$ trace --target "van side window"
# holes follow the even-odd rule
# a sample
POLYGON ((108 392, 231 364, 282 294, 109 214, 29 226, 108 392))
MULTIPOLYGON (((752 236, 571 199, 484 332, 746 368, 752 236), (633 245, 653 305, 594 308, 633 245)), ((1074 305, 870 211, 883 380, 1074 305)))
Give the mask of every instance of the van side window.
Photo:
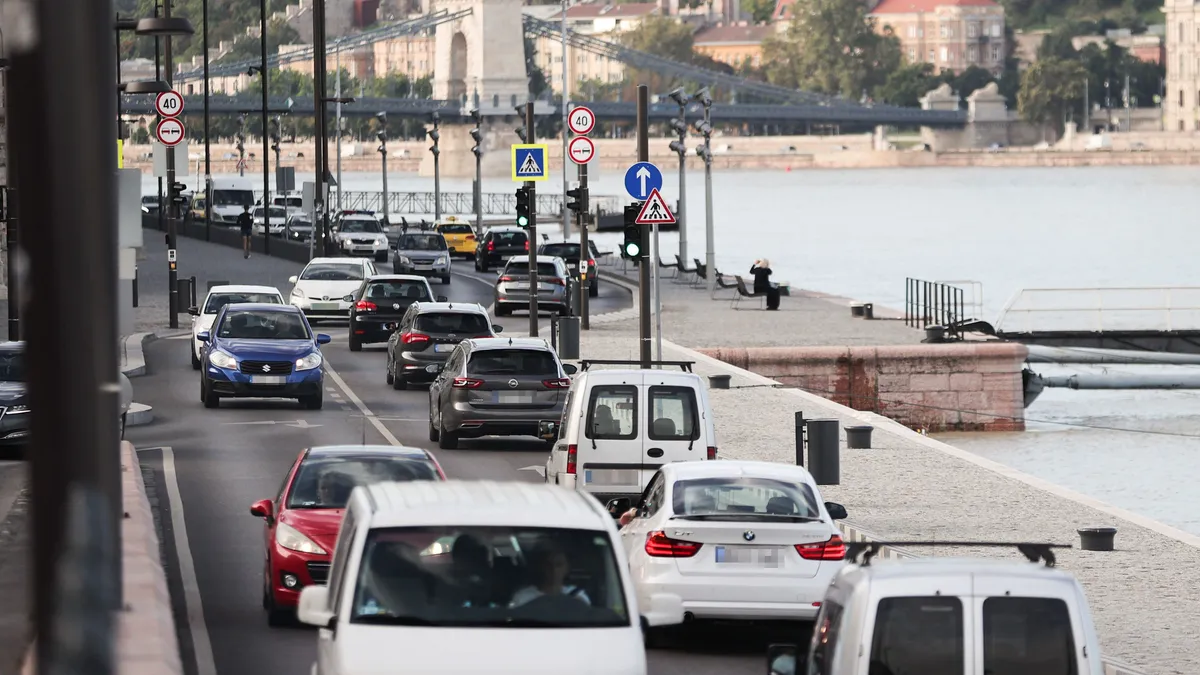
POLYGON ((959 598, 942 596, 894 597, 879 600, 869 666, 870 672, 919 673, 926 675, 964 675, 964 632, 963 607, 959 598))
POLYGON ((694 390, 689 387, 663 386, 651 386, 649 390, 650 410, 651 422, 648 435, 651 440, 695 440, 699 438, 699 428, 697 422, 697 404, 694 390))
POLYGON ((840 632, 843 607, 838 603, 826 600, 821 609, 815 625, 810 651, 808 673, 812 675, 829 675, 833 674, 832 665, 840 632))
POLYGON ((983 652, 984 672, 1001 674, 1016 673, 1073 673, 1078 671, 1071 619, 1065 601, 1053 598, 1007 597, 991 597, 983 601, 983 652))
POLYGON ((638 437, 637 414, 637 387, 630 385, 601 385, 593 388, 587 418, 587 437, 595 439, 633 439, 638 437))
POLYGON ((356 526, 355 511, 351 508, 347 508, 340 529, 332 559, 332 565, 328 579, 330 601, 332 606, 330 608, 335 614, 339 613, 341 594, 345 576, 348 556, 356 534, 356 526))

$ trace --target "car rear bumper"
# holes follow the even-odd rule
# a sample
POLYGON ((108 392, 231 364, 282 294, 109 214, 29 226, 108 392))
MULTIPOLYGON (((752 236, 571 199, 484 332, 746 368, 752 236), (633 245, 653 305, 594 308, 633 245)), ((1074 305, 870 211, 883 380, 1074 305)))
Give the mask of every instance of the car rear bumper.
MULTIPOLYGON (((659 563, 641 564, 634 576, 640 597, 646 598, 661 592, 682 597, 684 610, 701 619, 759 620, 810 620, 814 618, 839 566, 834 563, 823 563, 817 575, 810 578, 782 575, 768 579, 757 578, 748 575, 714 574, 680 575, 673 560, 668 565, 659 563)), ((698 551, 697 556, 714 555, 713 546, 705 545, 698 551)))
POLYGON ((543 421, 560 421, 562 414, 562 403, 551 408, 497 409, 480 409, 465 403, 455 403, 452 408, 442 412, 444 428, 462 437, 475 438, 486 436, 538 436, 538 425, 543 421))
POLYGON ((431 366, 441 366, 445 364, 451 352, 437 352, 421 353, 405 351, 396 356, 395 366, 398 373, 402 373, 404 380, 411 382, 429 382, 437 377, 437 372, 429 372, 425 369, 431 366))
MULTIPOLYGON (((517 290, 498 290, 495 296, 495 303, 499 305, 514 306, 527 306, 529 302, 528 291, 523 289, 517 290)), ((566 302, 566 295, 565 290, 557 290, 547 291, 538 290, 538 304, 557 306, 564 306, 566 302)))
POLYGON ((399 324, 404 316, 386 317, 378 317, 355 315, 351 330, 356 338, 361 343, 373 343, 386 342, 394 331, 390 326, 399 324))
POLYGON ((275 604, 282 607, 297 607, 300 593, 304 587, 326 583, 330 565, 330 556, 300 553, 272 544, 271 590, 275 604), (289 575, 293 580, 294 585, 289 585, 289 575))

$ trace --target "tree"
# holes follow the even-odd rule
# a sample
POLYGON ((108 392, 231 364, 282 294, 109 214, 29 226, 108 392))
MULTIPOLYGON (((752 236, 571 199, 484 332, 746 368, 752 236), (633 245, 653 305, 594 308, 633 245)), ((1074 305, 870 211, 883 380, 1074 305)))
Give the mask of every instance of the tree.
POLYGON ((768 38, 763 47, 767 78, 774 84, 855 98, 883 84, 900 65, 900 50, 898 41, 893 35, 876 33, 873 19, 868 16, 865 4, 857 0, 809 0, 793 5, 794 14, 785 36, 768 38))
POLYGON ((938 86, 940 78, 934 74, 932 64, 926 63, 916 63, 903 66, 890 73, 886 81, 877 89, 876 98, 882 102, 894 105, 910 107, 917 107, 921 97, 938 86))
POLYGON ((1052 58, 1039 61, 1023 73, 1018 99, 1018 110, 1023 118, 1034 124, 1049 124, 1061 135, 1067 116, 1081 102, 1088 73, 1079 61, 1052 58))
MULTIPOLYGON (((620 37, 622 43, 627 47, 652 54, 673 61, 731 73, 732 68, 694 51, 694 35, 692 26, 662 16, 652 15, 647 17, 634 29, 623 33, 620 37)), ((692 84, 680 78, 664 73, 651 70, 633 69, 627 73, 627 83, 646 84, 653 92, 664 92, 679 86, 687 86, 692 84)))
POLYGON ((752 23, 760 24, 769 22, 774 15, 776 4, 773 0, 744 0, 741 4, 741 10, 749 14, 751 18, 752 23))

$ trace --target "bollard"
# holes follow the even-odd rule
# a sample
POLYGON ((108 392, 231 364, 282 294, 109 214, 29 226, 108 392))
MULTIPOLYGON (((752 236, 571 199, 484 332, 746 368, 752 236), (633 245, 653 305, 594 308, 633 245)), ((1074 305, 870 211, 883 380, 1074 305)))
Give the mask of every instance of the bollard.
POLYGON ((709 384, 711 389, 730 389, 731 375, 725 374, 709 375, 709 384))
POLYGON ((550 334, 551 338, 550 340, 552 348, 557 352, 558 346, 558 341, 559 315, 555 314, 550 317, 550 334))
POLYGON ((867 320, 874 320, 873 307, 873 303, 863 303, 863 318, 867 320))
POLYGON ((808 435, 808 447, 809 471, 818 485, 840 485, 840 468, 839 421, 835 419, 816 419, 805 421, 808 435))
POLYGON ((138 289, 139 281, 139 271, 137 266, 135 264, 135 273, 132 282, 132 306, 136 308, 139 307, 139 287, 138 289))
POLYGON ((197 307, 198 298, 197 297, 197 280, 194 275, 189 277, 190 295, 190 303, 189 307, 197 307))
POLYGON ((580 345, 580 320, 578 316, 561 317, 558 322, 558 345, 557 349, 560 359, 573 360, 579 359, 580 345))
POLYGON ((921 342, 928 343, 940 343, 945 342, 946 327, 938 325, 929 325, 925 329, 926 338, 921 342))
POLYGON ((1078 532, 1081 538, 1081 550, 1090 551, 1114 551, 1114 540, 1117 529, 1110 527, 1102 527, 1100 528, 1087 528, 1079 529, 1078 532))
MULTIPOLYGON (((191 280, 187 278, 180 278, 176 280, 178 295, 181 306, 185 299, 190 298, 191 294, 191 280)), ((186 312, 187 307, 180 307, 178 311, 186 312)))
POLYGON ((796 465, 802 467, 805 465, 804 458, 804 438, 806 422, 802 411, 795 412, 795 461, 796 465))
POLYGON ((864 316, 865 309, 863 303, 857 302, 850 303, 851 315, 853 317, 860 318, 864 316))
POLYGON ((861 425, 859 426, 849 426, 845 427, 848 449, 871 449, 871 435, 874 427, 867 425, 861 425))

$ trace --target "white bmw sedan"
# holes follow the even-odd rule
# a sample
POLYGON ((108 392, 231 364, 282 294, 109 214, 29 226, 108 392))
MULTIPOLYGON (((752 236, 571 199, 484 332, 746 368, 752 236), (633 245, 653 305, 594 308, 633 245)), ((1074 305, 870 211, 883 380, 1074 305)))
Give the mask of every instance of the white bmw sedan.
POLYGON ((201 332, 210 330, 215 319, 221 308, 228 304, 249 303, 285 304, 281 293, 276 287, 257 285, 218 285, 210 288, 208 294, 200 307, 189 308, 189 314, 193 317, 191 329, 192 338, 191 361, 193 369, 199 370, 201 366, 200 356, 204 343, 197 339, 197 335, 201 332))
MULTIPOLYGON (((742 461, 689 461, 663 465, 647 485, 632 517, 621 530, 640 604, 658 593, 680 596, 687 619, 753 620, 758 619, 813 620, 836 573, 844 566, 845 546, 834 520, 847 516, 842 505, 823 501, 817 486, 805 468, 785 464, 742 461)), ((624 507, 610 502, 610 509, 624 507)))

